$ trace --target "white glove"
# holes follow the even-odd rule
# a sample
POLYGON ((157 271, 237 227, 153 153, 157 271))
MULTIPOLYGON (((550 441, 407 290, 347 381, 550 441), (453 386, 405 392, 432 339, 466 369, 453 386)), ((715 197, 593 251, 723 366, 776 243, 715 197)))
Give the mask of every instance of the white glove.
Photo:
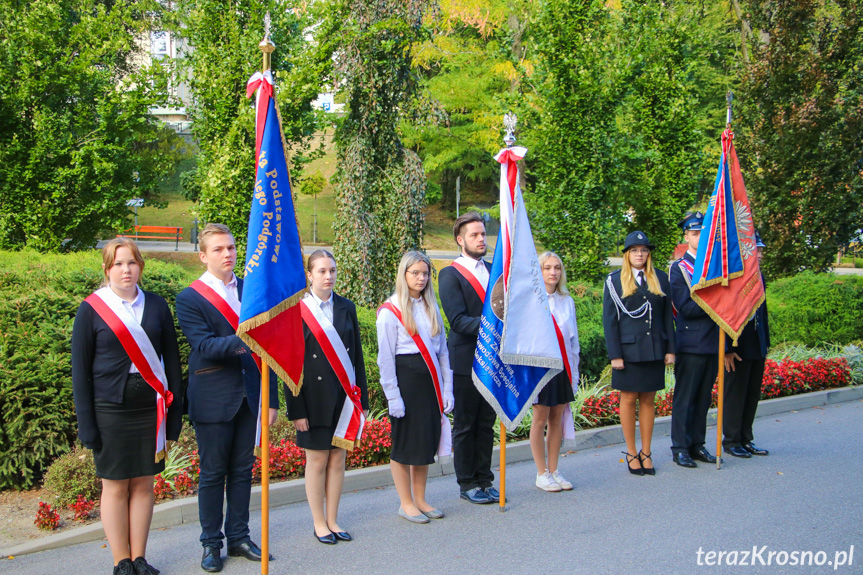
POLYGON ((405 406, 402 398, 399 396, 388 400, 388 407, 389 415, 395 418, 399 418, 404 417, 405 413, 405 406))
POLYGON ((454 396, 452 392, 446 393, 445 391, 443 398, 443 403, 444 413, 448 414, 453 411, 455 401, 454 400, 454 396))

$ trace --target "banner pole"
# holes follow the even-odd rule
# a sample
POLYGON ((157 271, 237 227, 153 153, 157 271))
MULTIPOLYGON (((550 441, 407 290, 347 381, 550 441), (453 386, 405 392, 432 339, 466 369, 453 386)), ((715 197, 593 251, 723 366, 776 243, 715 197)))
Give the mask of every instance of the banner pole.
POLYGON ((505 512, 506 492, 506 429, 504 424, 501 420, 500 425, 500 491, 499 512, 505 512))
POLYGON ((262 553, 261 568, 262 575, 268 575, 269 551, 269 458, 270 451, 269 446, 269 410, 270 398, 269 387, 270 371, 266 361, 262 359, 261 396, 261 474, 262 480, 261 503, 261 519, 262 523, 261 534, 261 549, 262 553))
POLYGON ((719 362, 717 392, 717 428, 716 451, 716 467, 718 471, 721 467, 722 449, 723 427, 724 395, 724 379, 725 369, 724 365, 725 355, 725 330, 719 329, 719 347, 718 352, 719 362))

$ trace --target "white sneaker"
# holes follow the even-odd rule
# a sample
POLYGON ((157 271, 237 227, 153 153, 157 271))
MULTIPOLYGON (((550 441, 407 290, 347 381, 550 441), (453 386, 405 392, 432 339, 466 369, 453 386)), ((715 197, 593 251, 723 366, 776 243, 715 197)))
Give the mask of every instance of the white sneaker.
POLYGON ((548 492, 558 492, 562 490, 562 488, 555 480, 549 472, 545 471, 542 475, 538 474, 535 483, 538 488, 548 492))
POLYGON ((557 484, 564 490, 573 490, 573 484, 564 478, 557 469, 552 475, 552 477, 557 484))

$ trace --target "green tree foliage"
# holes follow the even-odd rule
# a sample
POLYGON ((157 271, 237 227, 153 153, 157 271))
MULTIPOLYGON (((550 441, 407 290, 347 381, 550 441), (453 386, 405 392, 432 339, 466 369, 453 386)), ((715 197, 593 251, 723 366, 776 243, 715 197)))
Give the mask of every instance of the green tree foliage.
MULTIPOLYGON (((523 109, 529 105, 530 81, 534 68, 528 30, 535 3, 526 1, 512 2, 508 0, 443 0, 437 17, 433 22, 436 34, 415 46, 414 69, 423 82, 423 88, 447 113, 447 123, 435 125, 406 126, 404 144, 416 150, 422 159, 429 180, 441 188, 441 206, 446 210, 455 211, 456 178, 461 176, 462 188, 470 181, 478 189, 494 190, 497 182, 498 167, 491 157, 502 147, 502 115, 511 109, 524 118, 523 109)), ((489 199, 497 200, 493 193, 489 199)))
POLYGON ((0 219, 0 247, 30 247, 46 251, 92 246, 101 232, 123 230, 131 216, 125 200, 154 191, 159 180, 173 171, 176 160, 168 132, 149 113, 149 108, 165 102, 167 76, 159 66, 142 66, 141 39, 162 26, 160 3, 148 0, 57 0, 50 2, 24 2, 0 0, 0 219))
POLYGON ((771 276, 786 276, 803 269, 824 270, 841 247, 848 243, 863 220, 863 45, 863 4, 849 0, 775 0, 748 3, 751 27, 755 32, 751 47, 752 57, 745 70, 739 99, 742 107, 739 149, 742 161, 747 162, 747 186, 761 234, 769 246, 764 259, 764 271, 771 276))
POLYGON ((177 31, 187 44, 183 74, 188 73, 195 104, 191 107, 192 129, 200 150, 194 177, 186 176, 183 181, 184 188, 197 197, 200 217, 205 222, 216 222, 228 225, 234 233, 242 263, 255 176, 255 121, 252 100, 245 98, 248 78, 261 69, 262 54, 258 46, 264 34, 264 16, 269 10, 272 20, 271 38, 276 47, 271 60, 284 136, 289 146, 295 176, 301 175, 301 168, 308 160, 309 140, 315 128, 315 118, 310 105, 318 93, 319 69, 302 37, 304 27, 310 23, 311 13, 303 10, 293 0, 179 0, 177 15, 177 31))
POLYGON ((394 273, 401 255, 407 250, 420 248, 422 238, 424 197, 426 185, 422 164, 417 155, 402 144, 399 127, 401 120, 415 121, 434 113, 418 96, 417 80, 411 72, 412 55, 411 46, 426 35, 421 19, 434 6, 431 0, 343 0, 330 4, 328 18, 317 34, 323 53, 335 55, 335 77, 347 94, 347 114, 337 127, 338 167, 334 179, 338 204, 334 246, 340 269, 340 289, 358 304, 375 307, 392 291, 394 273))

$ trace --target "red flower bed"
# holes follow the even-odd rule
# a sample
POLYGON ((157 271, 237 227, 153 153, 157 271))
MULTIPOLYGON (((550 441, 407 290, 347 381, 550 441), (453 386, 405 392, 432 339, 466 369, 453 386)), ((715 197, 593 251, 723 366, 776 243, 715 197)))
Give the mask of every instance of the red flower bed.
MULTIPOLYGON (((834 388, 844 387, 851 384, 851 370, 846 358, 813 358, 797 362, 789 359, 778 362, 767 359, 762 386, 762 400, 834 388)), ((582 415, 590 422, 582 427, 587 428, 619 424, 619 405, 620 395, 618 391, 613 391, 605 395, 587 398, 583 404, 582 415)), ((673 388, 661 397, 657 397, 656 406, 656 417, 672 414, 673 388)), ((712 407, 717 407, 717 385, 712 389, 712 407)))
POLYGON ((391 435, 391 427, 389 418, 378 420, 368 420, 364 428, 361 445, 348 452, 346 462, 347 468, 360 468, 389 463, 389 458, 392 446, 391 435))
MULTIPOLYGON (((270 444, 269 473, 270 479, 285 479, 289 477, 298 476, 303 472, 306 461, 304 450, 298 447, 294 442, 287 440, 282 440, 278 443, 274 444, 270 444)), ((253 481, 258 482, 261 480, 261 476, 262 460, 257 457, 253 469, 253 481)))

